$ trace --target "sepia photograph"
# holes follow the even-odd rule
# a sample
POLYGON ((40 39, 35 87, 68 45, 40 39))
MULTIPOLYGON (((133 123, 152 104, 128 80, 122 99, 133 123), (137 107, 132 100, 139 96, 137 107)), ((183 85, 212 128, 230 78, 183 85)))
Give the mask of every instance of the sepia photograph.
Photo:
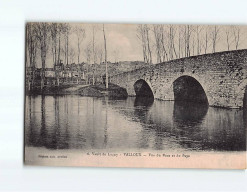
POLYGON ((25 27, 25 93, 24 142, 24 165, 65 166, 122 167, 151 168, 198 168, 221 169, 246 169, 247 89, 247 26, 233 25, 135 24, 66 23, 46 22, 26 22, 25 27))
POLYGON ((0 0, 0 64, 1 68, 0 85, 0 192, 41 192, 56 193, 65 192, 122 193, 189 192, 238 192, 247 191, 247 157, 246 153, 247 131, 247 0, 207 0, 203 1, 191 0, 104 0, 44 0, 40 1, 26 0, 0 0))

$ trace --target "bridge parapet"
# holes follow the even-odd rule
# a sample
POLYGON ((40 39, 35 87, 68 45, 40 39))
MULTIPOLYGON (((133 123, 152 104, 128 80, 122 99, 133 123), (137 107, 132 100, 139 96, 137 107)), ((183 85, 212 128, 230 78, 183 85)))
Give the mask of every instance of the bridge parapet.
POLYGON ((190 76, 197 80, 201 85, 207 96, 209 105, 213 106, 233 108, 239 108, 243 107, 243 101, 245 90, 247 83, 247 50, 238 50, 234 51, 220 52, 217 53, 201 55, 178 59, 142 68, 109 77, 111 82, 127 89, 128 95, 135 95, 134 84, 137 80, 143 79, 148 83, 156 99, 167 100, 174 100, 173 85, 175 80, 182 76, 190 76))

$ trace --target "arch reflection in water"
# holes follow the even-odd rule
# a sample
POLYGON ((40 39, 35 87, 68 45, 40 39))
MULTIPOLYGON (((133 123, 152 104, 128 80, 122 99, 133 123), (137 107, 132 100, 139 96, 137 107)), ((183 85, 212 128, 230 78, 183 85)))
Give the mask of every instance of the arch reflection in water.
POLYGON ((243 111, 234 109, 230 110, 219 108, 215 108, 194 104, 189 107, 182 105, 177 106, 177 104, 175 101, 174 108, 174 128, 176 131, 176 135, 179 136, 180 143, 183 147, 188 148, 193 148, 194 150, 198 150, 235 151, 242 151, 246 149, 246 144, 245 137, 246 135, 244 125, 244 121, 242 121, 243 111))
POLYGON ((208 105, 204 103, 204 104, 195 103, 191 102, 186 102, 174 101, 173 118, 174 124, 173 128, 176 135, 179 139, 179 143, 185 148, 192 148, 195 150, 204 150, 203 144, 203 140, 206 139, 207 135, 203 135, 203 131, 202 126, 206 117, 208 110, 208 105))
POLYGON ((134 105, 135 107, 139 107, 139 106, 143 107, 147 107, 147 108, 151 106, 152 106, 153 102, 154 102, 154 98, 152 97, 144 97, 138 96, 135 98, 134 105))
POLYGON ((27 102, 25 122, 25 144, 29 147, 42 147, 59 150, 68 148, 73 149, 85 150, 91 148, 98 149, 107 148, 111 148, 115 150, 128 149, 130 150, 137 149, 173 150, 178 151, 191 150, 240 151, 245 150, 246 142, 244 124, 243 110, 232 110, 200 107, 199 109, 194 106, 184 107, 176 102, 155 100, 150 104, 142 104, 146 101, 142 101, 141 107, 138 98, 130 97, 125 100, 113 100, 87 97, 73 96, 56 97, 50 96, 38 96, 36 97, 27 97, 26 102, 27 102))
POLYGON ((207 113, 208 109, 208 105, 204 103, 200 104, 199 103, 187 102, 175 101, 174 104, 174 113, 173 111, 174 120, 180 120, 186 122, 201 122, 207 113))

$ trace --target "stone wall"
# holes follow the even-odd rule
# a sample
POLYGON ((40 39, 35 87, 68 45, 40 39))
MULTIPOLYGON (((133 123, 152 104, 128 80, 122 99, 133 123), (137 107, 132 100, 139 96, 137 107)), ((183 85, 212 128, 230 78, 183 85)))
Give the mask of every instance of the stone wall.
POLYGON ((245 89, 247 82, 247 50, 235 50, 237 51, 220 52, 212 54, 208 54, 178 59, 150 66, 116 75, 110 77, 110 82, 118 85, 126 89, 129 95, 135 95, 134 87, 134 83, 140 79, 145 80, 148 84, 153 92, 155 98, 163 100, 174 100, 173 83, 176 79, 182 76, 191 76, 199 82, 203 88, 207 96, 209 105, 214 106, 234 108, 239 108, 243 107, 243 101, 245 89))

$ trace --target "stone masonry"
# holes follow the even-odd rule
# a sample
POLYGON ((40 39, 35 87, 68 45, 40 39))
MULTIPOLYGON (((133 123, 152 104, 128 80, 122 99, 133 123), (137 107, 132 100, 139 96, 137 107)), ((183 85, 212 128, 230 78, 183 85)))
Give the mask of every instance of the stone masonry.
POLYGON ((206 94, 210 106, 224 107, 229 108, 242 108, 244 95, 247 84, 247 50, 235 50, 237 51, 217 52, 217 53, 201 55, 178 59, 154 65, 115 75, 109 77, 111 83, 119 85, 121 87, 126 88, 128 95, 135 96, 134 86, 135 82, 141 79, 147 82, 153 92, 154 98, 162 100, 174 100, 173 83, 175 80, 182 76, 189 76, 194 78, 200 83, 206 94))

